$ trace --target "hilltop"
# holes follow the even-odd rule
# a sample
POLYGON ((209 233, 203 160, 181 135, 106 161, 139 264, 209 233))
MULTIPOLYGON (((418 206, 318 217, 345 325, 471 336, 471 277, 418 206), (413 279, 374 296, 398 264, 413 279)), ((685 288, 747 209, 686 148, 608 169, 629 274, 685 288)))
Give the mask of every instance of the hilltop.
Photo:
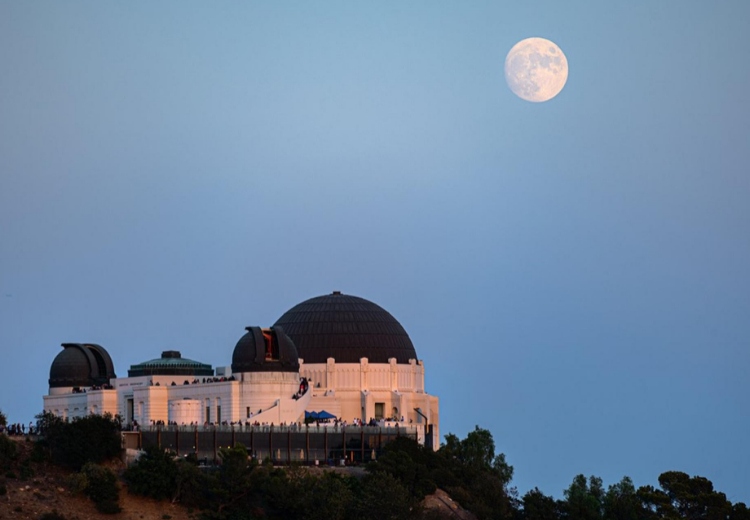
MULTIPOLYGON (((198 520, 200 511, 169 501, 158 501, 145 497, 128 493, 127 483, 119 478, 121 513, 110 515, 99 512, 89 498, 74 489, 74 480, 76 472, 59 467, 47 461, 29 462, 35 459, 34 444, 26 437, 6 437, 16 445, 16 456, 0 479, 0 519, 41 520, 103 520, 107 519, 128 520, 198 520)), ((425 511, 433 511, 451 518, 474 520, 476 517, 456 503, 445 491, 439 489, 426 497, 422 504, 425 511)), ((361 478, 366 473, 362 467, 307 468, 306 472, 319 475, 328 472, 351 477, 361 478)), ((121 476, 125 469, 124 463, 115 458, 104 465, 121 476)))
MULTIPOLYGON (((67 520, 99 520, 105 518, 116 518, 120 520, 191 520, 196 516, 178 504, 159 502, 127 493, 127 487, 121 482, 120 504, 123 511, 116 515, 105 515, 97 511, 92 501, 82 494, 74 492, 71 486, 71 476, 74 472, 60 468, 46 461, 28 464, 33 458, 34 445, 23 437, 9 437, 17 447, 17 456, 11 464, 10 469, 0 476, 0 494, 4 486, 5 492, 0 498, 0 519, 22 519, 37 520, 48 514, 56 513, 62 515, 67 520)), ((124 470, 124 464, 118 460, 113 460, 106 465, 119 474, 124 470)))

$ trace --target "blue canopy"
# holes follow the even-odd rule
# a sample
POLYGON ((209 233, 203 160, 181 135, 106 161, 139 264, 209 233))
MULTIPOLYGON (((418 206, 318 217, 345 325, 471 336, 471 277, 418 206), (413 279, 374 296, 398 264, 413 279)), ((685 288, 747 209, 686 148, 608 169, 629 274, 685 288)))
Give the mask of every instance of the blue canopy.
POLYGON ((316 419, 320 418, 318 413, 314 411, 308 412, 309 411, 305 411, 305 419, 316 419))
POLYGON ((334 419, 337 417, 336 416, 324 410, 322 410, 316 414, 319 419, 334 419))

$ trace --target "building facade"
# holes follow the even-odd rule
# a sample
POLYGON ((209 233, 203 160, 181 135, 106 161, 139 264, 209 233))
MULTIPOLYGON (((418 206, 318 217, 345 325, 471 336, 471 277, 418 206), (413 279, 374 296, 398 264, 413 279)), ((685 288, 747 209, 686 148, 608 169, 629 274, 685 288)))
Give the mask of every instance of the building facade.
POLYGON ((213 369, 210 365, 184 358, 176 351, 166 351, 158 358, 131 366, 126 377, 117 377, 109 353, 100 345, 84 343, 65 343, 50 368, 49 393, 43 398, 45 411, 66 418, 105 413, 119 415, 127 425, 165 424, 196 425, 239 423, 246 424, 290 424, 303 422, 307 413, 325 411, 348 424, 371 423, 394 425, 422 425, 429 436, 419 435, 436 447, 439 436, 439 399, 425 391, 425 368, 406 331, 392 315, 374 303, 358 297, 335 292, 304 301, 288 310, 269 328, 249 327, 234 347, 230 366, 213 369))

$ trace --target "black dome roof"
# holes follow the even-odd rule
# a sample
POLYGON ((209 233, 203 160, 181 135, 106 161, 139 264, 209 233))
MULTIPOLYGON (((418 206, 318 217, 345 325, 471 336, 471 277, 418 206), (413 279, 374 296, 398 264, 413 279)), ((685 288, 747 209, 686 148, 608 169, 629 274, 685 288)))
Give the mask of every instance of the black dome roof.
POLYGON ((299 372, 299 362, 297 350, 293 342, 280 326, 275 326, 269 329, 262 329, 258 327, 246 327, 247 333, 239 339, 233 352, 231 369, 233 373, 248 372, 299 372))
POLYGON ((49 388, 104 385, 109 383, 111 379, 116 377, 113 364, 111 358, 105 349, 99 345, 93 344, 67 343, 60 345, 65 349, 57 355, 50 367, 49 388))
POLYGON ((373 302, 354 296, 334 292, 330 294, 309 299, 291 308, 276 321, 275 326, 282 326, 296 346, 300 357, 307 363, 325 363, 329 357, 334 358, 337 363, 359 363, 361 358, 367 358, 372 363, 387 363, 390 358, 396 358, 397 363, 406 364, 412 359, 418 359, 415 349, 407 333, 398 321, 388 312, 373 302))

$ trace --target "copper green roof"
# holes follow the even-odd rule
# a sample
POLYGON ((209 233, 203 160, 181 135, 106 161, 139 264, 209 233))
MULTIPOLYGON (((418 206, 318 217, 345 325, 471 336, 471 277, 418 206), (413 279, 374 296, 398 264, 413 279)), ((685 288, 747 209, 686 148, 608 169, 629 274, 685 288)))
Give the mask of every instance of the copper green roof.
POLYGON ((214 376, 214 371, 210 365, 182 357, 180 351, 164 351, 160 358, 155 359, 131 366, 128 372, 128 376, 132 377, 148 375, 169 375, 192 376, 214 376))

